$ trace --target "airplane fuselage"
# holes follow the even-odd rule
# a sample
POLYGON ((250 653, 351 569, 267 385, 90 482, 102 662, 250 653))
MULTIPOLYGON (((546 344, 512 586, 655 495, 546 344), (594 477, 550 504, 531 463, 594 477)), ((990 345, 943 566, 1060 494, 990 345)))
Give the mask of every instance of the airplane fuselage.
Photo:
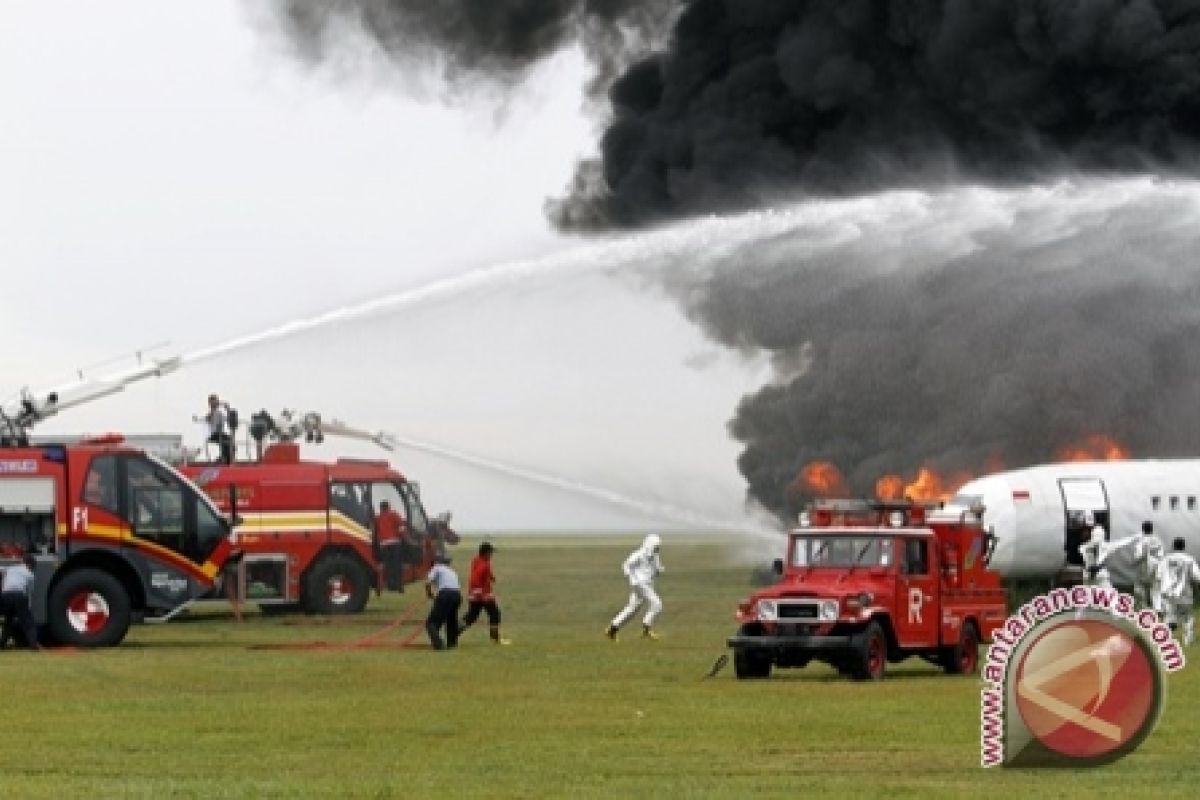
MULTIPOLYGON (((1183 538, 1188 552, 1200 558, 1200 460, 1140 460, 1136 461, 1073 462, 1037 466, 985 476, 967 483, 957 492, 957 498, 980 497, 985 505, 984 526, 996 536, 990 564, 996 571, 1008 578, 1052 578, 1064 568, 1081 563, 1077 545, 1089 534, 1083 519, 1084 512, 1091 512, 1108 533, 1109 542, 1140 535, 1143 522, 1150 521, 1168 553, 1175 538, 1183 538)), ((1128 585, 1136 575, 1132 547, 1114 551, 1107 564, 1114 583, 1128 585)))

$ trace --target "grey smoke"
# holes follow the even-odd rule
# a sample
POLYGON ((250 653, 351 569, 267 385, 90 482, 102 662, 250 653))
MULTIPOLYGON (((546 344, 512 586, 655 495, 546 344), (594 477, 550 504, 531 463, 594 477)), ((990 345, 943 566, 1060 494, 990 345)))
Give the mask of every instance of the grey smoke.
POLYGON ((840 466, 853 490, 869 495, 880 476, 896 472, 911 478, 918 466, 981 472, 998 457, 1011 468, 1053 460, 1057 449, 1097 432, 1111 435, 1138 455, 1193 456, 1200 448, 1196 411, 1200 403, 1200 322, 1200 184, 1140 180, 1083 182, 1020 190, 959 189, 894 193, 835 203, 808 202, 811 220, 693 268, 693 279, 665 277, 693 318, 715 339, 731 347, 804 362, 801 372, 744 398, 729 430, 745 447, 738 463, 754 499, 774 511, 790 510, 786 488, 806 462, 822 458, 840 466))

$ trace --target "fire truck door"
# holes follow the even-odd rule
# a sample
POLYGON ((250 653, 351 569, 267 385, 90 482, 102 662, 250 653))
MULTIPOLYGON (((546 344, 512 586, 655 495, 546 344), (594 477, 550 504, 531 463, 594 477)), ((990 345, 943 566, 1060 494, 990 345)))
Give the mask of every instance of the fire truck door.
POLYGON ((903 547, 899 573, 896 584, 895 616, 893 621, 899 643, 905 647, 923 647, 936 645, 938 640, 940 612, 936 582, 937 569, 934 561, 937 557, 932 538, 914 538, 902 539, 903 547))
POLYGON ((1079 550, 1080 544, 1090 536, 1090 528, 1084 521, 1084 514, 1089 511, 1093 513, 1095 522, 1103 527, 1106 533, 1106 538, 1110 538, 1109 507, 1106 489, 1102 481, 1097 478, 1062 478, 1059 483, 1064 505, 1064 546, 1066 563, 1082 566, 1082 555, 1079 550))

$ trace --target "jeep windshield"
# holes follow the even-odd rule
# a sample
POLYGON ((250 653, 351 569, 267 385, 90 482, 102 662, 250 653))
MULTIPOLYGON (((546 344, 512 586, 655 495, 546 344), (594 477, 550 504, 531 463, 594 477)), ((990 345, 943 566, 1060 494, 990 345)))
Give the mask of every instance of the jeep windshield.
POLYGON ((893 562, 893 542, 890 537, 841 535, 835 536, 815 536, 805 535, 794 537, 791 552, 791 566, 814 568, 830 567, 837 568, 890 566, 893 562))

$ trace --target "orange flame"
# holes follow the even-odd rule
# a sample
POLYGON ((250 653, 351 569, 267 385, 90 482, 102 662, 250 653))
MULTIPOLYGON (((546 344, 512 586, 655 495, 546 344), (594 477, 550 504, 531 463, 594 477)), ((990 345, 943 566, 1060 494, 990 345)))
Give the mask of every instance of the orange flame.
POLYGON ((926 467, 921 467, 915 480, 904 486, 904 497, 914 500, 935 500, 949 497, 949 490, 945 488, 942 476, 933 469, 926 467))
POLYGON ((808 494, 817 497, 846 497, 849 493, 844 477, 838 468, 832 463, 825 461, 815 461, 807 464, 803 467, 790 488, 795 492, 808 494))
POLYGON ((1129 450, 1105 434, 1092 434, 1087 436, 1079 442, 1061 447, 1055 454, 1056 460, 1063 461, 1100 461, 1127 460, 1130 456, 1129 450))
POLYGON ((875 492, 878 499, 889 501, 902 499, 904 494, 905 482, 899 475, 889 474, 878 479, 875 485, 875 492))
POLYGON ((899 475, 891 474, 881 477, 875 484, 876 497, 883 500, 898 500, 905 499, 921 501, 932 500, 944 501, 950 499, 956 490, 975 476, 968 472, 959 472, 945 475, 928 466, 922 466, 913 480, 907 482, 899 475))
MULTIPOLYGON (((875 482, 875 496, 882 500, 948 501, 960 487, 982 474, 1004 471, 1006 467, 1004 460, 997 452, 987 458, 981 473, 964 471, 944 474, 929 466, 920 466, 915 477, 910 482, 898 474, 886 474, 875 482)), ((1054 454, 1057 461, 1083 461, 1124 460, 1130 458, 1130 451, 1107 434, 1091 434, 1078 442, 1061 448, 1054 454)), ((805 489, 817 496, 845 495, 846 487, 840 472, 833 465, 826 462, 812 462, 803 469, 793 485, 799 490, 805 489), (832 488, 820 492, 815 486, 832 484, 832 488)))

